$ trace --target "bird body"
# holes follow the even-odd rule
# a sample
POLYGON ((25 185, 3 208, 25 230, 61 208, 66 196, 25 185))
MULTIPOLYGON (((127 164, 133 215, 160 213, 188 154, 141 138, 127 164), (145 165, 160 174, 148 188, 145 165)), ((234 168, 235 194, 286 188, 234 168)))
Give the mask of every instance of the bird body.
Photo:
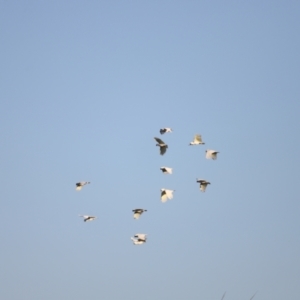
POLYGON ((207 181, 202 179, 197 179, 197 182, 200 183, 200 190, 203 192, 205 192, 207 185, 211 183, 207 181))
POLYGON ((165 174, 172 174, 172 168, 166 167, 161 167, 160 170, 165 174))
POLYGON ((216 160, 217 158, 217 154, 220 152, 213 150, 208 150, 210 149, 206 150, 206 158, 209 159, 216 160))
POLYGON ((189 145, 202 145, 206 144, 202 141, 202 139, 201 135, 197 134, 194 136, 194 140, 192 142, 191 141, 189 145))
POLYGON ((83 217, 83 220, 84 222, 96 220, 95 219, 98 217, 86 215, 80 215, 78 216, 83 217))
POLYGON ((173 194, 174 190, 162 189, 161 190, 161 200, 163 203, 167 201, 172 199, 173 198, 173 194))
POLYGON ((141 213, 148 211, 144 209, 135 209, 131 211, 135 212, 134 213, 133 217, 135 218, 133 219, 139 219, 139 217, 143 214, 141 213))
POLYGON ((156 137, 153 138, 155 139, 157 143, 157 144, 155 145, 160 147, 160 155, 164 155, 168 147, 168 145, 166 144, 160 139, 156 137))
POLYGON ((90 184, 90 182, 83 181, 81 182, 76 183, 76 190, 79 191, 84 187, 82 186, 84 186, 88 184, 90 184))
POLYGON ((173 132, 172 131, 172 129, 170 128, 161 128, 160 130, 160 134, 169 133, 173 132))

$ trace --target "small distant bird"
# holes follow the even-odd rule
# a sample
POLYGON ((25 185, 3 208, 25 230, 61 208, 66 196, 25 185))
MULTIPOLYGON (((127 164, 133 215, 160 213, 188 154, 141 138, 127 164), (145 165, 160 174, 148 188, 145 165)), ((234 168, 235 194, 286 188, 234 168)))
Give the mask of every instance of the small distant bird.
POLYGON ((256 291, 256 293, 248 300, 252 300, 255 296, 257 293, 256 291))
POLYGON ((96 220, 95 219, 98 217, 86 215, 80 215, 78 216, 83 217, 83 220, 84 222, 96 220))
POLYGON ((176 190, 161 189, 161 200, 163 203, 167 201, 167 200, 171 200, 173 197, 173 192, 176 190))
POLYGON ((202 141, 202 139, 201 135, 197 134, 194 136, 194 140, 192 142, 191 141, 189 145, 202 145, 206 144, 202 141))
POLYGON ((131 239, 135 245, 140 245, 145 243, 147 239, 147 234, 137 234, 133 237, 131 237, 131 239))
POLYGON ((160 147, 160 155, 164 155, 168 147, 168 145, 166 144, 160 139, 156 137, 153 138, 155 139, 157 143, 157 144, 155 145, 160 147))
POLYGON ((205 192, 207 185, 211 183, 207 181, 202 179, 197 179, 197 182, 200 183, 200 190, 203 192, 205 192))
POLYGON ((171 133, 172 131, 172 129, 170 128, 163 128, 161 129, 160 130, 160 134, 169 133, 167 132, 171 133))
POLYGON ((225 292, 222 297, 221 300, 223 300, 226 294, 226 292, 225 292))
POLYGON ((217 158, 217 154, 220 153, 214 150, 206 150, 206 157, 207 159, 211 159, 216 160, 217 158))
POLYGON ((142 214, 143 212, 147 212, 147 210, 145 209, 135 209, 131 211, 135 212, 134 213, 133 217, 135 218, 133 219, 139 219, 139 218, 142 214))
POLYGON ((172 174, 172 168, 166 167, 161 167, 160 170, 165 174, 172 174))
POLYGON ((89 182, 85 182, 84 181, 76 183, 76 190, 79 191, 84 187, 82 186, 84 186, 91 183, 89 182))

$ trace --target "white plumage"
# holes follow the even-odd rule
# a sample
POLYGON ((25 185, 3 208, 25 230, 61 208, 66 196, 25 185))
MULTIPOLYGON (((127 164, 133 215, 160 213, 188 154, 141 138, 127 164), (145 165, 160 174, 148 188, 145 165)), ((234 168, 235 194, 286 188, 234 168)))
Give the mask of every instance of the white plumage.
POLYGON ((213 150, 208 150, 210 149, 206 150, 206 157, 207 159, 211 159, 216 160, 217 158, 217 154, 220 152, 213 150))
POLYGON ((172 168, 168 167, 161 167, 160 170, 165 174, 172 174, 172 168))
POLYGON ((197 183, 200 183, 200 190, 203 192, 205 192, 207 185, 211 183, 207 181, 202 179, 197 179, 197 183))
POLYGON ((131 237, 131 239, 135 245, 140 245, 145 243, 147 239, 147 234, 135 234, 135 236, 133 237, 131 237))
POLYGON ((94 216, 84 215, 80 215, 78 216, 83 217, 83 220, 84 222, 96 220, 95 219, 98 217, 94 216))
POLYGON ((194 136, 194 140, 192 142, 191 141, 189 145, 202 145, 206 144, 202 141, 202 139, 201 135, 197 134, 194 136))
POLYGON ((167 201, 167 200, 171 200, 173 197, 173 192, 176 190, 161 189, 161 200, 163 203, 167 201))
POLYGON ((170 128, 161 128, 160 131, 161 134, 167 133, 171 133, 172 131, 172 129, 170 128))
POLYGON ((155 145, 160 147, 160 155, 164 155, 168 147, 168 145, 166 144, 160 139, 156 137, 153 138, 155 139, 157 143, 157 144, 155 145))
POLYGON ((133 217, 135 218, 133 219, 139 219, 139 218, 142 214, 143 212, 147 212, 147 210, 145 209, 135 209, 131 211, 135 212, 134 213, 133 217))
POLYGON ((90 182, 83 181, 81 182, 76 183, 76 190, 79 191, 84 187, 82 186, 84 186, 88 184, 90 184, 90 182))

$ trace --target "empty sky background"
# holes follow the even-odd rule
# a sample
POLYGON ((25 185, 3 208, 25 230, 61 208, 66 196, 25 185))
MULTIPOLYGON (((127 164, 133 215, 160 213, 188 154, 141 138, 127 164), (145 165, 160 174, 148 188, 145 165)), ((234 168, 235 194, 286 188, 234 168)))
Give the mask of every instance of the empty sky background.
POLYGON ((1 241, 0 298, 10 300, 95 299, 220 300, 226 290, 225 300, 247 300, 258 290, 255 300, 300 299, 300 264, 299 133, 300 1, 167 1, 0 1, 1 100, 0 119, 1 141, 0 153, 1 207, 0 230, 1 241), (148 242, 141 246, 134 246, 129 238, 136 233, 148 233, 148 242), (162 205, 160 198, 160 188, 175 189, 174 199, 162 205), (154 136, 161 137, 169 146, 167 153, 161 157, 154 136), (202 135, 205 145, 192 147, 187 146, 197 132, 202 135), (205 160, 205 148, 220 151, 217 161, 205 160), (204 194, 200 192, 196 178, 203 178, 211 182, 204 194), (96 221, 85 224, 77 214, 89 214, 99 216, 96 221), (149 209, 137 222, 130 211, 135 208, 149 209), (75 183, 82 180, 92 181, 81 192, 75 192, 75 183), (175 168, 172 176, 163 175, 159 169, 163 165, 175 168), (171 127, 175 132, 159 136, 160 127, 171 127))

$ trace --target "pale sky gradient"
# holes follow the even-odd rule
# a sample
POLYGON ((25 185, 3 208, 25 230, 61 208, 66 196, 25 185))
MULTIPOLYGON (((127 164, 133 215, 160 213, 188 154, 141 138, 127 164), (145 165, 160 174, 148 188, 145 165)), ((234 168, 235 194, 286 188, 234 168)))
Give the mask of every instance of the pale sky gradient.
POLYGON ((300 296, 300 231, 299 152, 300 104, 299 99, 300 59, 300 1, 171 1, 0 1, 1 151, 1 204, 0 233, 1 239, 0 298, 7 300, 99 299, 120 300, 220 300, 226 290, 225 300, 248 300, 258 290, 255 300, 297 300, 300 296), (160 198, 160 188, 175 189, 174 199, 162 205, 160 198), (148 233, 148 242, 135 247, 129 238, 137 233, 148 233), (169 146, 167 153, 161 157, 154 136, 161 137, 169 146), (202 135, 205 145, 192 147, 187 146, 197 132, 202 135), (205 148, 220 151, 217 161, 205 160, 205 148), (202 178, 211 182, 205 193, 200 193, 196 178, 202 178), (132 218, 133 208, 144 208, 148 210, 138 221, 132 218), (93 222, 84 223, 78 214, 92 214, 99 218, 93 222), (81 191, 75 192, 75 182, 84 180, 92 182, 81 191), (173 175, 163 175, 159 169, 162 165, 173 167, 173 175), (161 136, 158 130, 163 127, 171 127, 175 132, 161 136))

